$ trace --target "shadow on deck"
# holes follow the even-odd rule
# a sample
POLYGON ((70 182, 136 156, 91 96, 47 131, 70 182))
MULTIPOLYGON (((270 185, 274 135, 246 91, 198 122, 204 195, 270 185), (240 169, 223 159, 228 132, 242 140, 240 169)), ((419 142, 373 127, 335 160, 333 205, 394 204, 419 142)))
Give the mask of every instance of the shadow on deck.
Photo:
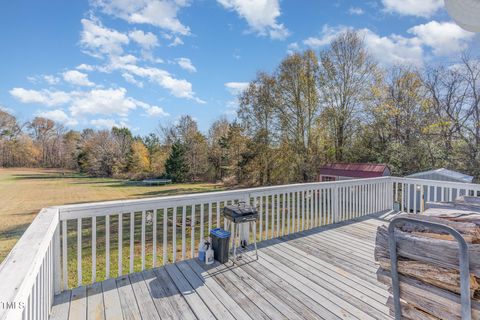
POLYGON ((243 261, 234 267, 230 264, 207 266, 193 259, 138 273, 128 275, 63 292, 55 298, 51 319, 342 319, 391 319, 386 303, 388 296, 387 288, 376 280, 377 267, 373 255, 376 228, 393 216, 388 213, 372 215, 358 219, 322 227, 259 243, 259 261, 243 261))

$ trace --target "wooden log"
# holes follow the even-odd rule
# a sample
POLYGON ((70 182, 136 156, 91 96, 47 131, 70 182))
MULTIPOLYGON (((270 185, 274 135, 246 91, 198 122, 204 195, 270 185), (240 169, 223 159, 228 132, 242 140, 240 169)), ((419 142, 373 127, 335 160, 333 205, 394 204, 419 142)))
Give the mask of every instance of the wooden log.
MULTIPOLYGON (((426 283, 460 294, 460 279, 459 270, 443 268, 422 262, 409 260, 398 260, 397 265, 399 273, 418 279, 426 283)), ((471 297, 474 296, 475 291, 479 289, 479 285, 475 277, 471 274, 470 279, 470 287, 471 297)), ((390 259, 385 257, 379 257, 378 261, 382 269, 391 270, 390 259)))
POLYGON ((427 210, 424 211, 424 214, 435 217, 446 219, 451 221, 462 222, 470 222, 476 224, 477 226, 480 225, 480 210, 479 206, 459 203, 433 202, 428 202, 426 206, 427 206, 427 210))
POLYGON ((455 199, 454 203, 458 205, 458 204, 463 205, 468 205, 474 207, 478 207, 479 211, 480 209, 480 197, 470 196, 462 195, 464 196, 460 196, 455 199))
MULTIPOLYGON (((439 318, 429 314, 419 309, 418 309, 404 301, 403 299, 400 300, 401 304, 401 308, 402 318, 406 319, 419 320, 439 320, 439 318)), ((391 295, 387 300, 387 305, 390 309, 390 313, 393 317, 395 314, 394 307, 393 298, 391 295)))
MULTIPOLYGON (((440 319, 451 320, 461 320, 461 310, 460 295, 451 292, 422 282, 418 280, 405 276, 399 275, 401 297, 405 302, 414 307, 440 319)), ((377 273, 377 279, 381 282, 391 287, 391 282, 390 273, 380 268, 377 273)), ((476 320, 480 320, 480 302, 476 300, 472 300, 472 319, 476 320)))
MULTIPOLYGON (((395 234, 397 245, 397 253, 399 257, 404 257, 413 260, 425 262, 437 266, 449 269, 459 270, 458 251, 458 245, 455 241, 438 240, 411 234, 397 229, 395 234)), ((379 226, 377 230, 375 252, 375 257, 389 257, 388 234, 387 226, 379 226)), ((470 266, 470 272, 480 278, 480 244, 469 244, 470 266)))
MULTIPOLYGON (((426 210, 426 215, 408 214, 402 216, 402 217, 413 218, 420 220, 429 222, 440 223, 453 228, 463 235, 465 240, 470 243, 480 243, 480 226, 478 226, 474 223, 466 222, 462 222, 452 221, 442 217, 428 216, 428 210, 426 210)), ((454 241, 455 239, 449 234, 445 232, 441 231, 433 230, 427 227, 417 225, 410 223, 406 223, 400 226, 401 231, 409 232, 415 234, 419 234, 423 236, 437 239, 448 240, 454 241)))

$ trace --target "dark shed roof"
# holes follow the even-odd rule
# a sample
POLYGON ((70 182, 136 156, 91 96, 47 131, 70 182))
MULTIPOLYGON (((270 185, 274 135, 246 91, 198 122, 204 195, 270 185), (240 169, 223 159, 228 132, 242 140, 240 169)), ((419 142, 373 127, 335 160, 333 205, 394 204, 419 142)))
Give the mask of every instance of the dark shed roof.
POLYGON ((346 177, 363 178, 381 177, 388 168, 387 164, 380 164, 358 163, 332 163, 320 167, 320 175, 342 176, 346 177))

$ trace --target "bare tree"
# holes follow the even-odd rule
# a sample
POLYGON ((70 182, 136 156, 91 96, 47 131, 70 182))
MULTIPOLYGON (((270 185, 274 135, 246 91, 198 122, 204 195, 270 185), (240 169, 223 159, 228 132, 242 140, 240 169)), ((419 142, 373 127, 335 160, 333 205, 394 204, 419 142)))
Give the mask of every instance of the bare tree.
POLYGON ((360 36, 353 31, 348 31, 341 34, 332 42, 327 50, 321 52, 320 59, 321 62, 319 87, 321 92, 321 101, 325 109, 325 115, 328 119, 329 129, 333 138, 335 151, 335 159, 338 161, 343 161, 346 147, 355 133, 364 102, 368 97, 370 87, 374 81, 377 66, 375 61, 368 53, 360 36))

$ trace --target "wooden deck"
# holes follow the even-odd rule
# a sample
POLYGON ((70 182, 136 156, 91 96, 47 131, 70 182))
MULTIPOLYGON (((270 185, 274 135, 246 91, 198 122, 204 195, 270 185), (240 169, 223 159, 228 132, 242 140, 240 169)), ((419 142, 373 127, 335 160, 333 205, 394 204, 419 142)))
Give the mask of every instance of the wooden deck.
POLYGON ((376 216, 315 229, 279 239, 264 241, 259 246, 259 260, 234 267, 217 264, 209 268, 193 259, 159 268, 104 281, 87 287, 79 287, 56 296, 51 319, 268 319, 391 319, 386 303, 388 295, 386 287, 377 282, 375 273, 377 268, 373 255, 376 227, 384 222, 376 216))

